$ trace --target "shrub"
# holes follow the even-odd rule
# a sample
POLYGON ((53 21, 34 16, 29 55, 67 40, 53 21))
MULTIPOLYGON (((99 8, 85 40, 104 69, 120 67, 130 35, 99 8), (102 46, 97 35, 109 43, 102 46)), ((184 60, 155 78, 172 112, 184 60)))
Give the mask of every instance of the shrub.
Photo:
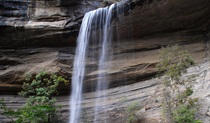
POLYGON ((202 123, 202 121, 198 120, 195 119, 195 110, 194 110, 188 106, 184 105, 182 105, 177 108, 179 109, 174 110, 173 114, 173 118, 175 119, 173 119, 175 123, 202 123))
POLYGON ((180 84, 181 81, 179 81, 180 77, 182 73, 186 72, 186 70, 189 66, 194 64, 194 62, 187 52, 183 50, 177 45, 170 47, 162 48, 160 52, 160 60, 156 67, 157 67, 160 72, 164 72, 163 73, 166 77, 163 84, 167 86, 169 85, 170 86, 173 84, 180 84))
POLYGON ((127 123, 132 123, 136 122, 139 118, 136 114, 136 112, 135 111, 139 109, 139 106, 138 102, 133 102, 133 103, 129 105, 126 109, 126 113, 127 123))
POLYGON ((17 110, 13 110, 5 105, 3 100, 0 101, 0 107, 3 111, 1 114, 6 116, 16 123, 49 123, 58 122, 59 118, 55 116, 59 115, 58 114, 58 108, 60 107, 55 105, 56 99, 52 97, 55 94, 57 94, 57 88, 60 82, 68 83, 68 81, 64 78, 55 74, 52 74, 44 72, 41 72, 36 75, 32 76, 33 75, 29 75, 25 78, 26 82, 24 82, 22 86, 23 90, 19 93, 19 95, 27 97, 26 102, 26 104, 21 108, 17 110))
POLYGON ((189 99, 189 97, 193 92, 193 91, 190 87, 186 87, 187 81, 191 81, 188 79, 185 81, 182 80, 181 75, 186 72, 187 68, 194 63, 186 51, 182 50, 179 46, 176 45, 171 47, 162 48, 160 54, 160 61, 157 65, 158 70, 164 75, 162 84, 164 85, 163 94, 163 112, 168 123, 198 123, 202 122, 200 120, 196 120, 195 115, 195 104, 194 99, 189 99), (181 85, 185 86, 185 91, 180 93, 179 86, 177 85, 181 85))

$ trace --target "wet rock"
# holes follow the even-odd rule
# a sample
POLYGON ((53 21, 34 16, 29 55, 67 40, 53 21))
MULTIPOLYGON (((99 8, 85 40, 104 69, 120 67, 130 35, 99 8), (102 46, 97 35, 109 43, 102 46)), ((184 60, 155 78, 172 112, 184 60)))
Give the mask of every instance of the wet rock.
MULTIPOLYGON (((182 47, 190 52, 195 59, 196 63, 200 63, 205 56, 205 37, 200 34, 194 35, 194 41, 192 41, 192 36, 185 32, 178 32, 175 34, 168 34, 160 35, 157 37, 141 39, 136 39, 132 41, 132 43, 125 41, 120 41, 120 46, 118 42, 113 42, 112 49, 109 53, 113 53, 113 56, 111 60, 106 63, 113 67, 104 71, 98 71, 98 67, 97 62, 91 61, 91 57, 87 57, 87 64, 84 91, 95 91, 95 83, 98 79, 98 74, 101 72, 107 72, 109 81, 109 86, 112 88, 150 79, 155 77, 157 73, 157 69, 155 67, 158 61, 159 57, 158 53, 161 46, 177 44, 183 44, 182 47)), ((3 94, 5 91, 14 93, 24 80, 25 74, 35 74, 41 71, 46 71, 56 73, 62 75, 71 81, 72 70, 75 51, 75 47, 46 47, 44 48, 20 48, 12 49, 6 48, 1 48, 0 51, 1 56, 0 61, 1 65, 0 76, 0 83, 9 84, 15 86, 10 86, 6 90, 6 85, 2 85, 4 89, 0 90, 3 94), (16 84, 18 87, 16 88, 16 84)), ((69 93, 70 86, 61 85, 60 90, 63 93, 69 93)), ((97 46, 89 46, 97 49, 97 46)))
MULTIPOLYGON (((72 1, 64 0, 53 0, 49 1, 45 0, 41 1, 33 0, 26 1, 18 0, 12 0, 8 1, 2 1, 0 4, 1 8, 0 19, 0 29, 1 46, 67 46, 75 45, 76 39, 80 26, 83 17, 86 12, 96 9, 101 7, 102 1, 98 1, 86 0, 82 1, 70 0, 72 1)), ((123 8, 124 12, 116 14, 113 20, 118 20, 117 25, 118 33, 122 39, 129 38, 132 33, 132 37, 136 38, 140 37, 151 36, 155 34, 170 32, 175 32, 181 30, 195 30, 195 29, 199 32, 204 32, 208 29, 209 23, 210 8, 210 4, 208 0, 199 1, 195 0, 178 0, 155 0, 151 1, 145 0, 128 0, 123 3, 123 8), (119 17, 123 15, 127 15, 124 17, 119 17), (130 33, 126 32, 130 29, 130 33)))

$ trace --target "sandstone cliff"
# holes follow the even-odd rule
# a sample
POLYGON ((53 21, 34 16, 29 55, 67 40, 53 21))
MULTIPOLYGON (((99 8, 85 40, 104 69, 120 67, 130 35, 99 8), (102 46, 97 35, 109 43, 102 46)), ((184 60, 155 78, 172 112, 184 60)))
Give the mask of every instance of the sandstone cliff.
MULTIPOLYGON (((162 46, 178 44, 187 49, 195 60, 197 64, 201 64, 209 56, 208 45, 210 34, 210 0, 131 0, 124 3, 125 11, 116 16, 113 22, 115 29, 114 35, 120 37, 119 40, 115 41, 111 47, 113 51, 113 59, 107 63, 113 66, 108 72, 110 77, 110 90, 107 90, 110 95, 110 102, 107 102, 110 111, 113 116, 111 120, 121 123, 119 110, 124 106, 129 103, 136 100, 141 102, 146 107, 145 116, 145 122, 152 123, 153 122, 157 123, 160 116, 160 107, 159 103, 155 104, 156 99, 152 100, 156 93, 158 93, 160 86, 157 81, 153 79, 157 72, 155 65, 158 61, 158 51, 162 46), (120 102, 125 95, 129 98, 127 102, 120 102), (148 117, 154 112, 154 118, 148 117), (119 105, 119 109, 115 108, 119 105)), ((102 1, 92 0, 84 0, 80 1, 76 0, 53 0, 49 1, 45 0, 5 0, 0 2, 0 81, 0 94, 16 94, 20 89, 25 74, 33 74, 43 70, 57 73, 71 80, 72 66, 74 57, 76 40, 81 21, 85 13, 91 10, 96 9, 102 6, 102 1)), ((97 75, 100 71, 95 70, 96 64, 91 62, 87 62, 88 70, 85 85, 87 93, 85 95, 85 108, 90 109, 88 112, 91 112, 91 103, 94 99, 93 85, 97 79, 97 75)), ((201 71, 206 71, 202 68, 197 70, 197 74, 205 79, 207 85, 196 86, 195 89, 198 93, 193 96, 199 96, 209 88, 202 89, 202 87, 208 85, 208 74, 202 76, 201 71)), ((58 97, 59 103, 63 104, 63 112, 67 116, 68 100, 68 96, 58 97)), ((9 105, 19 106, 23 103, 18 96, 17 101, 9 96, 5 96, 9 105)), ((70 87, 61 86, 59 91, 64 94, 69 92, 70 87)), ((201 98, 206 102, 204 108, 208 103, 208 92, 201 98)), ((204 115, 208 111, 204 111, 203 114, 204 115)), ((209 120, 206 117, 202 119, 209 120)))

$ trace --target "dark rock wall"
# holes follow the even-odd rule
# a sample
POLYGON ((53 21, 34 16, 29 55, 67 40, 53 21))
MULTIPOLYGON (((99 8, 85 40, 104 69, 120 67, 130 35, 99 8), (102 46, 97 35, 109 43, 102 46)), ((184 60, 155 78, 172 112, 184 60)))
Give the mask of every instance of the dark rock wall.
POLYGON ((128 7, 133 10, 127 12, 127 16, 125 16, 125 21, 121 21, 118 28, 118 33, 120 33, 122 38, 122 36, 126 36, 127 33, 128 35, 127 29, 129 29, 129 26, 132 26, 132 31, 134 39, 135 38, 140 38, 148 36, 153 36, 154 38, 154 35, 168 33, 181 31, 186 30, 184 31, 191 30, 195 30, 199 32, 207 32, 209 31, 210 23, 210 1, 208 0, 196 1, 198 0, 139 0, 141 1, 131 2, 128 6, 128 7))
POLYGON ((82 1, 74 0, 32 0, 7 0, 5 1, 0 1, 1 10, 0 13, 0 40, 1 38, 0 45, 3 46, 58 46, 63 45, 63 46, 67 44, 74 45, 81 22, 82 19, 85 13, 91 10, 96 9, 101 5, 101 1, 96 1, 80 0, 82 1))
MULTIPOLYGON (((80 27, 81 21, 85 13, 103 6, 102 0, 40 0, 5 0, 0 2, 0 39, 1 39, 0 43, 1 47, 5 46, 58 46, 75 45, 76 38, 80 27)), ((127 0, 123 5, 125 12, 115 16, 115 20, 118 24, 118 33, 121 34, 121 38, 123 39, 130 36, 127 31, 132 23, 132 29, 131 31, 134 38, 144 37, 148 35, 151 35, 170 32, 174 32, 182 30, 192 30, 192 29, 205 32, 209 29, 210 7, 210 0, 204 0, 200 1, 196 0, 127 0), (124 20, 118 20, 122 14, 125 15, 124 20)))
MULTIPOLYGON (((18 91, 23 80, 24 74, 28 73, 32 74, 44 70, 58 73, 64 75, 71 80, 72 66, 77 35, 84 13, 102 6, 102 1, 86 0, 36 0, 6 0, 0 2, 1 9, 0 18, 0 83, 5 83, 2 86, 2 92, 6 91, 5 87, 9 87, 12 92, 18 91), (29 48, 28 46, 32 47, 45 46, 49 48, 29 48)), ((201 1, 195 0, 128 0, 123 2, 122 6, 124 12, 115 14, 113 18, 114 30, 114 35, 117 39, 110 48, 114 54, 114 58, 110 63, 116 65, 113 69, 109 71, 112 80, 110 80, 112 87, 121 85, 119 77, 121 74, 125 75, 126 83, 133 83, 137 81, 144 80, 152 77, 156 74, 155 63, 158 62, 158 49, 162 46, 178 44, 190 47, 198 46, 191 52, 199 63, 204 56, 206 41, 208 40, 210 24, 210 0, 204 0, 201 1)), ((86 63, 90 69, 87 76, 87 88, 91 87, 93 83, 97 80, 97 69, 91 69, 97 66, 93 63, 86 63)), ((63 90, 68 92, 69 88, 63 90)))

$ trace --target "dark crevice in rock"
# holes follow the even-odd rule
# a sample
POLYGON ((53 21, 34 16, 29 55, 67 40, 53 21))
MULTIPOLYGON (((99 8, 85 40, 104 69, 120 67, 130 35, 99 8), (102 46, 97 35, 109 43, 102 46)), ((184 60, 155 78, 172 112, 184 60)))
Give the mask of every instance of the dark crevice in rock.
POLYGON ((10 66, 14 66, 19 64, 23 64, 22 63, 18 61, 5 58, 1 58, 0 61, 0 65, 3 66, 9 65, 10 66))
POLYGON ((108 92, 107 97, 115 95, 118 95, 130 92, 133 92, 141 90, 143 91, 145 89, 150 88, 157 85, 157 83, 155 83, 141 87, 139 87, 135 89, 130 90, 126 90, 123 92, 118 93, 114 92, 110 93, 112 94, 109 93, 108 92))
MULTIPOLYGON (((146 47, 142 48, 140 48, 134 49, 136 48, 132 49, 123 50, 120 52, 116 54, 127 53, 132 53, 146 51, 160 49, 161 47, 161 45, 155 45, 153 46, 146 47)), ((163 46, 163 45, 162 44, 162 46, 163 46)))
POLYGON ((174 34, 181 32, 185 33, 187 35, 194 35, 192 36, 197 35, 202 35, 204 34, 204 30, 195 28, 194 29, 192 28, 193 29, 184 28, 180 28, 178 29, 162 30, 161 31, 153 32, 145 34, 139 35, 140 36, 135 36, 135 39, 148 39, 154 37, 158 37, 167 35, 174 34))
MULTIPOLYGON (((145 64, 141 64, 130 66, 128 66, 130 67, 122 70, 120 71, 123 73, 128 73, 132 71, 136 71, 143 70, 150 68, 154 68, 156 64, 157 63, 143 63, 145 64)), ((116 74, 118 74, 117 72, 116 74)))
MULTIPOLYGON (((136 75, 134 74, 129 75, 129 73, 125 73, 128 75, 123 75, 123 73, 119 73, 118 75, 109 75, 110 79, 111 78, 109 83, 109 87, 111 88, 127 85, 132 84, 134 83, 143 81, 148 80, 152 78, 158 74, 158 72, 149 72, 151 73, 145 73, 140 75, 140 74, 138 75, 137 73, 136 75), (118 77, 124 77, 123 81, 122 79, 118 79, 118 77)), ((95 91, 96 87, 96 85, 94 83, 97 81, 85 81, 84 89, 84 93, 85 92, 95 91)))

